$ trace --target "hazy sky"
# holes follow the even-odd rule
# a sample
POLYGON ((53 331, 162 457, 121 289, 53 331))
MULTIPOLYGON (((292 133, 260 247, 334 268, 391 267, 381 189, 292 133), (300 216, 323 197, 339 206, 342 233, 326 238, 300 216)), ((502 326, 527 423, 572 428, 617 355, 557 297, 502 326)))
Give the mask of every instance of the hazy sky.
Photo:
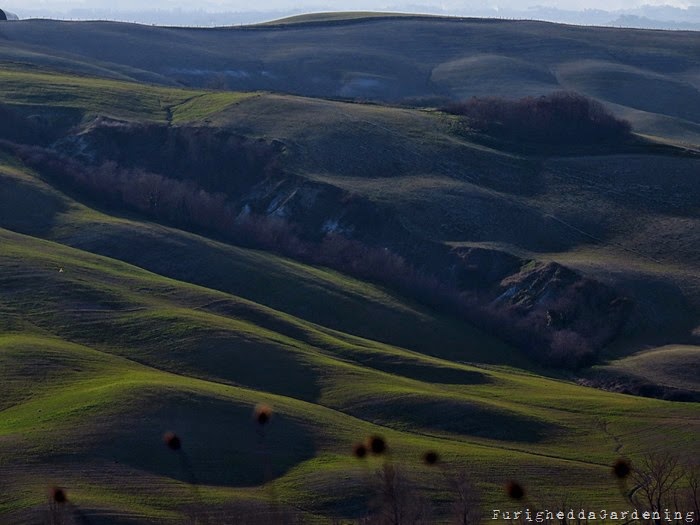
POLYGON ((116 2, 112 0, 0 0, 0 6, 17 11, 27 10, 32 11, 43 9, 50 11, 71 8, 126 10, 155 9, 173 9, 226 11, 283 10, 317 6, 341 10, 371 9, 379 10, 403 3, 414 3, 448 11, 453 9, 463 10, 470 7, 481 8, 487 7, 511 9, 526 9, 535 5, 579 10, 586 9, 603 9, 607 10, 630 9, 644 5, 666 5, 683 8, 700 5, 700 0, 465 0, 417 0, 413 2, 402 2, 387 0, 260 0, 253 2, 249 0, 207 0, 195 1, 177 0, 120 0, 116 2))
POLYGON ((135 0, 0 0, 0 7, 16 14, 21 18, 53 18, 77 20, 102 19, 163 25, 184 25, 203 26, 247 24, 271 20, 306 12, 331 11, 357 11, 361 10, 440 14, 445 15, 510 18, 530 18, 577 24, 602 25, 625 25, 629 27, 646 27, 664 29, 683 29, 700 30, 700 0, 256 0, 135 0))

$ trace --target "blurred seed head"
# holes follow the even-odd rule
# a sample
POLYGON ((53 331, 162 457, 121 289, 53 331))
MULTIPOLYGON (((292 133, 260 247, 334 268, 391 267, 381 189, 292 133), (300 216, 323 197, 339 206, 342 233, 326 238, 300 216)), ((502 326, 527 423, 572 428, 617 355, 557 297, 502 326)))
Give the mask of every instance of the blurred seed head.
POLYGON ((353 447, 353 454, 356 458, 361 459, 365 458, 367 454, 368 453, 367 448, 363 443, 356 443, 353 447))
POLYGON ((64 489, 57 487, 52 487, 50 491, 50 496, 52 501, 58 504, 62 504, 66 503, 67 499, 67 495, 64 489))
POLYGON ((621 480, 626 479, 630 474, 632 470, 630 462, 624 459, 618 459, 614 464, 612 469, 613 475, 617 478, 621 480))
POLYGON ((521 500, 525 495, 525 491, 523 487, 517 482, 512 481, 507 484, 506 489, 508 496, 512 499, 517 500, 521 500))
POLYGON ((434 451, 427 451, 423 456, 423 460, 426 465, 430 465, 431 466, 437 464, 439 461, 439 455, 434 451))
POLYGON ((273 411, 269 405, 261 404, 255 407, 254 414, 254 418, 258 425, 263 426, 269 423, 272 417, 273 411))
POLYGON ((168 448, 174 451, 178 451, 181 449, 182 445, 181 439, 175 433, 171 432, 167 432, 163 437, 164 442, 168 448))
POLYGON ((368 438, 367 443, 367 448, 375 455, 381 455, 385 453, 387 448, 386 441, 382 437, 377 435, 373 435, 368 438))

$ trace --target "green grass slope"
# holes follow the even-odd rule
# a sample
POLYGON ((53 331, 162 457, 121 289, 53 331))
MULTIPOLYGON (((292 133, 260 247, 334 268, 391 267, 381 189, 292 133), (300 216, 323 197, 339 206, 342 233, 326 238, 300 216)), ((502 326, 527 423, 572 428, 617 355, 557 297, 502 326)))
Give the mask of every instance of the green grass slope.
POLYGON ((668 346, 644 351, 617 361, 607 367, 602 367, 603 370, 623 375, 629 375, 633 377, 650 383, 696 393, 700 392, 700 380, 697 375, 696 370, 700 349, 695 346, 678 346, 668 346))
POLYGON ((66 109, 79 110, 85 119, 97 115, 130 120, 182 123, 203 119, 253 94, 219 93, 146 86, 132 82, 55 74, 21 69, 3 68, 0 75, 3 86, 0 101, 10 105, 40 110, 48 106, 55 109, 66 109))
MULTIPOLYGON (((231 508, 269 508, 270 495, 256 487, 265 479, 250 413, 257 402, 273 404, 276 414, 267 439, 277 500, 300 507, 310 519, 320 515, 352 516, 361 511, 367 484, 363 468, 350 461, 349 445, 370 432, 385 434, 398 458, 434 492, 436 480, 416 460, 424 449, 435 448, 455 464, 466 464, 482 480, 490 501, 499 502, 498 486, 516 475, 540 494, 563 493, 562 482, 598 502, 613 502, 619 497, 608 477, 608 464, 619 454, 690 445, 697 430, 696 407, 616 395, 507 370, 477 368, 344 334, 223 292, 168 279, 132 266, 62 245, 3 230, 0 234, 2 333, 0 344, 3 396, 0 424, 4 490, 0 510, 6 523, 21 523, 44 512, 45 491, 52 483, 67 487, 82 512, 101 523, 170 522, 192 512, 191 474, 183 470, 159 439, 166 429, 181 434, 199 486, 199 495, 213 519, 231 508), (655 428, 640 433, 640 424, 655 428)), ((102 215, 69 199, 28 173, 11 165, 4 168, 4 196, 12 183, 28 195, 42 193, 62 203, 47 234, 57 238, 100 237, 116 224, 136 229, 136 221, 102 215)), ((336 274, 322 288, 336 287, 339 302, 350 290, 371 305, 382 297, 380 291, 336 274)), ((257 270, 271 276, 286 263, 269 255, 248 253, 259 263, 268 258, 273 270, 259 264, 257 270)), ((305 272, 322 281, 324 271, 294 264, 298 284, 305 272)), ((465 346, 493 352, 493 341, 464 340, 465 346)), ((391 300, 407 325, 413 310, 391 300)), ((165 228, 143 224, 139 233, 165 228)), ((470 359, 482 359, 478 353, 468 353, 470 359)), ((316 308, 329 304, 327 297, 316 308)))
MULTIPOLYGON (((213 516, 239 501, 266 501, 265 493, 253 488, 266 478, 256 450, 259 445, 250 414, 255 403, 270 403, 276 411, 267 442, 278 499, 297 505, 310 514, 351 515, 358 510, 346 496, 363 489, 362 468, 350 466, 350 476, 336 477, 349 467, 350 443, 371 432, 381 432, 390 442, 397 461, 405 461, 414 472, 422 450, 436 448, 457 464, 467 463, 486 485, 489 499, 499 501, 498 485, 515 475, 543 495, 569 481, 579 494, 588 493, 597 502, 616 501, 616 489, 608 477, 608 465, 616 456, 618 439, 627 454, 653 449, 689 446, 697 431, 697 407, 617 395, 507 370, 482 369, 419 355, 365 340, 343 338, 311 326, 295 337, 249 321, 244 313, 213 313, 200 306, 214 300, 240 301, 233 296, 167 279, 120 262, 6 231, 1 233, 3 335, 0 340, 3 399, 0 423, 4 491, 0 511, 10 524, 41 513, 46 487, 53 483, 66 486, 80 509, 108 523, 130 514, 142 522, 173 519, 188 510, 191 480, 159 439, 166 429, 181 434, 203 498, 213 516), (643 423, 655 429, 640 434, 635 430, 643 423), (328 493, 329 483, 340 489, 328 493)), ((282 326, 286 315, 270 312, 282 326)))
MULTIPOLYGON (((323 268, 315 268, 263 252, 240 248, 160 225, 106 215, 78 203, 21 168, 9 166, 0 169, 0 187, 4 205, 0 209, 0 221, 9 228, 27 234, 40 236, 88 251, 117 258, 164 275, 234 294, 328 327, 385 342, 404 345, 426 353, 467 361, 527 364, 514 356, 511 349, 474 329, 439 315, 383 289, 323 268), (334 309, 325 308, 333 303, 334 309)), ((236 305, 224 300, 213 300, 211 310, 236 311, 236 305)), ((259 322, 266 316, 261 312, 253 317, 259 322)))
MULTIPOLYGON (((273 94, 251 95, 161 88, 109 80, 95 80, 13 69, 2 72, 7 81, 0 90, 0 97, 22 113, 59 121, 65 110, 72 110, 75 122, 85 122, 87 137, 97 114, 120 120, 137 119, 178 126, 195 125, 198 133, 216 133, 220 130, 282 145, 282 168, 308 182, 364 198, 379 209, 389 210, 411 234, 455 246, 480 245, 528 257, 552 259, 573 266, 594 277, 621 286, 638 301, 648 319, 638 323, 645 334, 664 333, 656 344, 686 341, 672 338, 674 334, 691 332, 699 325, 700 287, 696 277, 699 258, 693 238, 697 235, 697 188, 693 180, 698 160, 678 150, 631 144, 627 151, 574 151, 562 157, 532 155, 474 133, 455 118, 435 112, 346 103, 273 94), (132 98, 141 100, 138 110, 132 111, 132 98), (43 105, 37 105, 43 92, 50 94, 43 105)), ((129 261, 180 279, 196 279, 199 284, 225 283, 235 273, 215 271, 232 250, 221 246, 205 269, 192 263, 200 258, 197 241, 173 242, 167 230, 133 231, 123 223, 99 227, 102 235, 84 236, 82 226, 73 242, 111 257, 121 242, 148 244, 157 239, 163 249, 175 250, 166 272, 157 251, 134 250, 124 255, 129 261)), ((27 207, 27 192, 8 189, 5 198, 8 224, 24 220, 28 234, 52 228, 53 215, 68 208, 65 202, 38 191, 36 198, 56 209, 42 217, 13 213, 14 208, 37 214, 41 208, 27 207)), ((298 183, 294 187, 282 186, 279 194, 271 193, 271 202, 283 202, 296 193, 313 198, 317 185, 308 190, 298 183)), ((236 286, 246 286, 254 294, 261 282, 240 280, 236 286)), ((359 334, 386 340, 378 327, 359 334)), ((329 314, 313 320, 340 327, 329 314)), ((422 338, 407 337, 393 342, 402 345, 422 338)), ((76 217, 63 224, 78 224, 76 217)), ((71 228, 63 227, 66 240, 71 228)))

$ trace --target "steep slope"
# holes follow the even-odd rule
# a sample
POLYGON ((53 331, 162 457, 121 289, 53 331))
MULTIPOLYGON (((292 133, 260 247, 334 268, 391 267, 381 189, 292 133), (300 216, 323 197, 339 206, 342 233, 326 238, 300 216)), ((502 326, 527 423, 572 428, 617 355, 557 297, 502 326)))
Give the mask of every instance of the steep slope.
MULTIPOLYGON (((310 267, 263 252, 240 248, 160 225, 104 215, 79 204, 21 168, 6 166, 0 172, 0 185, 3 205, 0 209, 0 219, 3 225, 18 232, 43 237, 85 250, 118 258, 175 278, 239 295, 332 328, 337 328, 366 337, 411 345, 427 353, 442 352, 451 357, 465 360, 488 361, 496 356, 493 345, 500 346, 502 354, 501 363, 510 362, 514 357, 507 347, 454 320, 440 316, 383 289, 346 277, 327 269, 310 267), (469 351, 470 341, 477 342, 481 340, 488 341, 489 352, 480 353, 476 343, 469 351), (323 306, 329 303, 335 304, 331 312, 323 306)), ((234 305, 213 300, 212 309, 236 309, 234 305)))

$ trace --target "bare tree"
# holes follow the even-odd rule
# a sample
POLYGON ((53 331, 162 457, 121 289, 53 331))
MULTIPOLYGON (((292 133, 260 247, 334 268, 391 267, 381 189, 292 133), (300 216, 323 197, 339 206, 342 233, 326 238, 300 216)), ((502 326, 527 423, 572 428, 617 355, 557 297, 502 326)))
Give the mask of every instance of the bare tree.
POLYGON ((421 525, 431 523, 431 515, 428 503, 414 488, 411 482, 401 469, 387 461, 378 472, 379 489, 376 503, 377 509, 365 522, 369 525, 421 525))
POLYGON ((482 521, 483 515, 481 504, 481 496, 479 490, 471 480, 465 469, 460 469, 453 476, 447 475, 448 481, 453 489, 455 494, 455 499, 452 505, 452 523, 455 525, 468 525, 477 524, 482 521))
POLYGON ((684 504, 688 509, 692 508, 694 512, 695 523, 700 523, 700 465, 697 464, 690 468, 688 476, 688 485, 684 504))
MULTIPOLYGON (((665 509, 681 510, 679 506, 679 496, 681 492, 682 482, 686 474, 679 457, 669 454, 650 454, 643 457, 636 467, 632 470, 631 479, 634 485, 628 496, 630 500, 636 507, 653 513, 657 512, 662 514, 665 509)), ((662 522, 661 517, 651 520, 658 525, 662 522)))

